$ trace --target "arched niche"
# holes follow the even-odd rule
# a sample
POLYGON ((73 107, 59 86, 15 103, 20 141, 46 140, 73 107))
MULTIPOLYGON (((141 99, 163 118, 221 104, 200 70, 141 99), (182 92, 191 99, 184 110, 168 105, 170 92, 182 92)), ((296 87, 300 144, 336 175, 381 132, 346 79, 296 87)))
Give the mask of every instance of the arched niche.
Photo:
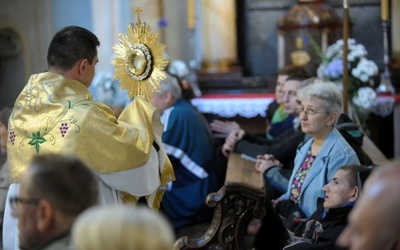
POLYGON ((13 104, 18 95, 24 87, 29 76, 29 64, 26 46, 26 40, 21 38, 22 36, 17 27, 8 21, 0 20, 0 107, 9 104, 13 104))

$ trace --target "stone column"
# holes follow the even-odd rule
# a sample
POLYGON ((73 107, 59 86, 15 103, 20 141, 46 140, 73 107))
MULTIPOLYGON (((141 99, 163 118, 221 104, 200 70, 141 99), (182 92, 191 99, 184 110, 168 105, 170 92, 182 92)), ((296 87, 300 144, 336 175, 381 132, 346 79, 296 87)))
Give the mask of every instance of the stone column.
POLYGON ((110 62, 113 57, 114 53, 112 48, 114 44, 118 43, 118 36, 120 32, 125 32, 127 26, 130 20, 124 24, 122 24, 121 15, 121 6, 120 1, 98 0, 92 0, 92 15, 93 31, 100 40, 101 45, 98 49, 99 62, 96 67, 96 71, 101 72, 113 72, 113 68, 110 62))
POLYGON ((201 0, 201 27, 202 69, 209 72, 222 72, 229 71, 229 69, 237 63, 237 47, 236 24, 236 15, 235 0, 201 0))

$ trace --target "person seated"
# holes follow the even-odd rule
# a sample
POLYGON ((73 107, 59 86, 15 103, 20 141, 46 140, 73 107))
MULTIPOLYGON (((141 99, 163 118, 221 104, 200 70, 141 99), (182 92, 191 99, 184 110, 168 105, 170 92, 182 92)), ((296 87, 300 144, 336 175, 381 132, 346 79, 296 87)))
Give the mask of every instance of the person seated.
MULTIPOLYGON (((285 165, 288 165, 294 158, 298 144, 304 139, 304 134, 298 129, 299 125, 298 119, 291 121, 291 127, 275 139, 274 140, 270 140, 265 137, 261 138, 253 135, 241 129, 231 133, 226 140, 222 148, 222 152, 226 157, 232 151, 245 154, 254 158, 258 155, 271 154, 285 165)), ((290 76, 283 85, 282 90, 283 97, 282 98, 285 109, 285 112, 294 117, 297 109, 297 103, 296 94, 301 85, 301 82, 307 79, 309 77, 302 75, 298 75, 296 76, 290 76)))
MULTIPOLYGON (((274 205, 283 200, 290 200, 302 210, 307 218, 317 210, 316 197, 323 197, 322 187, 331 179, 340 166, 352 164, 361 165, 355 152, 335 127, 337 121, 342 109, 342 95, 334 83, 322 81, 312 84, 300 89, 297 93, 298 99, 300 102, 297 112, 299 116, 301 128, 303 132, 311 136, 311 138, 299 148, 296 154, 293 171, 289 180, 286 192, 274 201, 274 205)), ((275 220, 279 219, 271 216, 271 220, 274 220, 277 227, 275 231, 283 231, 278 228, 280 224, 275 220)), ((283 242, 277 242, 277 248, 281 250, 283 242)), ((280 216, 287 217, 286 213, 280 216)))
MULTIPOLYGON (((177 78, 177 79, 182 91, 182 98, 188 101, 196 97, 195 91, 194 90, 192 86, 193 85, 188 82, 189 73, 190 73, 188 68, 186 64, 181 60, 174 60, 169 62, 166 68, 166 72, 171 75, 177 78)), ((199 91, 197 84, 195 84, 196 90, 199 91)))
POLYGON ((176 231, 185 226, 211 219, 212 211, 205 203, 207 195, 218 190, 218 186, 214 170, 210 167, 213 154, 213 146, 208 133, 207 129, 198 113, 193 106, 182 98, 182 91, 176 79, 168 74, 166 79, 160 82, 160 92, 153 93, 152 99, 152 103, 161 113, 161 120, 164 125, 164 131, 162 135, 163 146, 173 166, 176 178, 175 182, 169 184, 161 203, 161 210, 171 222, 176 231))
MULTIPOLYGON (((346 165, 339 168, 331 181, 322 188, 325 193, 325 198, 319 197, 317 201, 317 211, 312 214, 308 219, 304 219, 302 211, 288 202, 282 209, 288 209, 285 213, 290 215, 282 219, 291 239, 291 243, 284 248, 288 250, 315 249, 336 249, 335 244, 336 240, 347 224, 347 217, 355 204, 361 193, 363 184, 371 171, 371 168, 355 165, 346 165)), ((280 205, 283 205, 283 201, 280 205)))
MULTIPOLYGON (((266 125, 265 136, 270 139, 272 139, 277 136, 285 130, 291 127, 291 119, 294 117, 290 117, 284 124, 281 123, 287 119, 289 115, 287 114, 283 104, 283 95, 282 90, 283 84, 287 79, 288 77, 296 75, 302 75, 309 76, 308 72, 304 68, 292 65, 288 65, 279 70, 278 75, 276 80, 275 91, 275 99, 272 103, 268 105, 266 112, 266 119, 265 121, 266 125)), ((224 121, 216 119, 210 123, 211 129, 215 132, 225 136, 226 138, 232 131, 236 130, 241 129, 240 125, 234 121, 224 121)))
POLYGON ((351 213, 350 212, 348 225, 339 237, 337 241, 338 246, 348 249, 355 250, 387 250, 400 249, 400 217, 396 215, 400 208, 400 181, 400 160, 396 159, 375 168, 371 174, 367 179, 361 196, 351 213))
POLYGON ((173 248, 174 240, 174 234, 171 226, 161 214, 153 212, 148 208, 140 206, 135 207, 124 205, 114 206, 97 206, 89 209, 79 216, 73 226, 72 231, 72 243, 75 250, 124 250, 133 249, 164 250, 173 248))
MULTIPOLYGON (((293 163, 291 162, 289 167, 285 165, 270 154, 266 154, 257 156, 257 161, 255 166, 256 170, 262 173, 264 177, 265 186, 272 188, 265 191, 269 192, 274 192, 283 194, 286 191, 291 173, 292 173, 293 163)), ((362 165, 371 165, 372 161, 368 157, 362 150, 363 138, 364 135, 362 133, 359 129, 359 125, 355 123, 346 115, 342 113, 339 118, 337 123, 334 127, 339 131, 356 153, 359 160, 362 165)), ((301 144, 308 140, 310 137, 305 135, 304 140, 306 141, 299 143, 301 144)), ((319 81, 317 78, 315 81, 319 81)), ((294 160, 294 156, 292 159, 294 160)))
MULTIPOLYGON (((97 204, 99 200, 98 183, 97 179, 92 171, 80 160, 74 157, 65 156, 53 154, 42 154, 34 157, 21 178, 18 196, 14 197, 9 197, 10 203, 10 207, 6 207, 6 212, 8 212, 18 219, 19 239, 19 246, 16 246, 12 249, 38 249, 46 250, 55 249, 59 250, 66 249, 70 249, 70 231, 73 224, 78 215, 88 208, 97 204)), ((9 231, 4 233, 15 233, 9 231)))

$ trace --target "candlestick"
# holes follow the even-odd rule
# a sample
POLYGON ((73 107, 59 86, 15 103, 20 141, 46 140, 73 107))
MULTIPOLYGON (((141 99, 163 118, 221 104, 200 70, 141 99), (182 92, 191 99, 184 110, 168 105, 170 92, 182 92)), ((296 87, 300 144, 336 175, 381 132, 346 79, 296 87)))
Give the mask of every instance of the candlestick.
POLYGON ((195 28, 195 4, 194 0, 188 0, 187 2, 187 6, 188 24, 188 28, 192 30, 195 28))
POLYGON ((195 50, 195 31, 196 30, 192 29, 189 32, 189 38, 190 52, 191 58, 189 62, 189 72, 188 81, 196 97, 200 97, 202 94, 198 84, 197 74, 196 71, 195 50))
POLYGON ((388 20, 389 12, 388 13, 389 9, 389 0, 381 0, 381 17, 382 21, 386 21, 388 20))
POLYGON ((348 32, 349 26, 349 13, 348 4, 347 0, 344 0, 343 5, 343 80, 343 112, 344 114, 348 114, 348 56, 348 38, 349 30, 348 32))
POLYGON ((391 82, 391 76, 389 68, 389 53, 388 46, 389 48, 388 41, 388 22, 383 20, 382 24, 383 28, 383 32, 384 58, 383 56, 384 71, 381 75, 381 81, 376 91, 379 94, 394 94, 395 92, 394 88, 391 82))

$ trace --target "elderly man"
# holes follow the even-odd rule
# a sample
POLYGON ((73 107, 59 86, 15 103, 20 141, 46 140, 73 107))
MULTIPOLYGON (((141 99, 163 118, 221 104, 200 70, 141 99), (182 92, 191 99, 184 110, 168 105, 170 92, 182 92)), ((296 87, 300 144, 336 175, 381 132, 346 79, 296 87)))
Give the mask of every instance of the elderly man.
POLYGON ((164 131, 162 137, 164 147, 173 165, 176 178, 175 182, 170 184, 165 194, 161 204, 161 210, 171 221, 176 230, 184 226, 202 221, 209 217, 211 210, 205 204, 206 196, 211 192, 217 191, 213 181, 213 175, 210 169, 207 168, 207 163, 211 161, 213 152, 212 149, 212 141, 205 123, 201 116, 193 106, 182 98, 182 91, 177 79, 167 75, 166 80, 160 82, 160 92, 153 93, 152 104, 160 110, 161 116, 161 120, 164 125, 164 131))
POLYGON ((338 245, 345 247, 351 250, 387 250, 400 249, 400 217, 396 215, 400 209, 400 181, 400 160, 396 160, 379 167, 375 170, 367 180, 365 187, 360 199, 351 213, 349 217, 349 224, 337 240, 338 245))
POLYGON ((97 179, 90 169, 81 161, 73 157, 49 154, 51 155, 41 155, 34 157, 28 168, 21 177, 18 196, 10 197, 10 203, 12 211, 12 215, 18 218, 19 240, 19 249, 44 249, 48 250, 55 249, 59 250, 66 249, 70 249, 70 232, 72 225, 79 214, 88 208, 98 203, 98 184, 97 179))

